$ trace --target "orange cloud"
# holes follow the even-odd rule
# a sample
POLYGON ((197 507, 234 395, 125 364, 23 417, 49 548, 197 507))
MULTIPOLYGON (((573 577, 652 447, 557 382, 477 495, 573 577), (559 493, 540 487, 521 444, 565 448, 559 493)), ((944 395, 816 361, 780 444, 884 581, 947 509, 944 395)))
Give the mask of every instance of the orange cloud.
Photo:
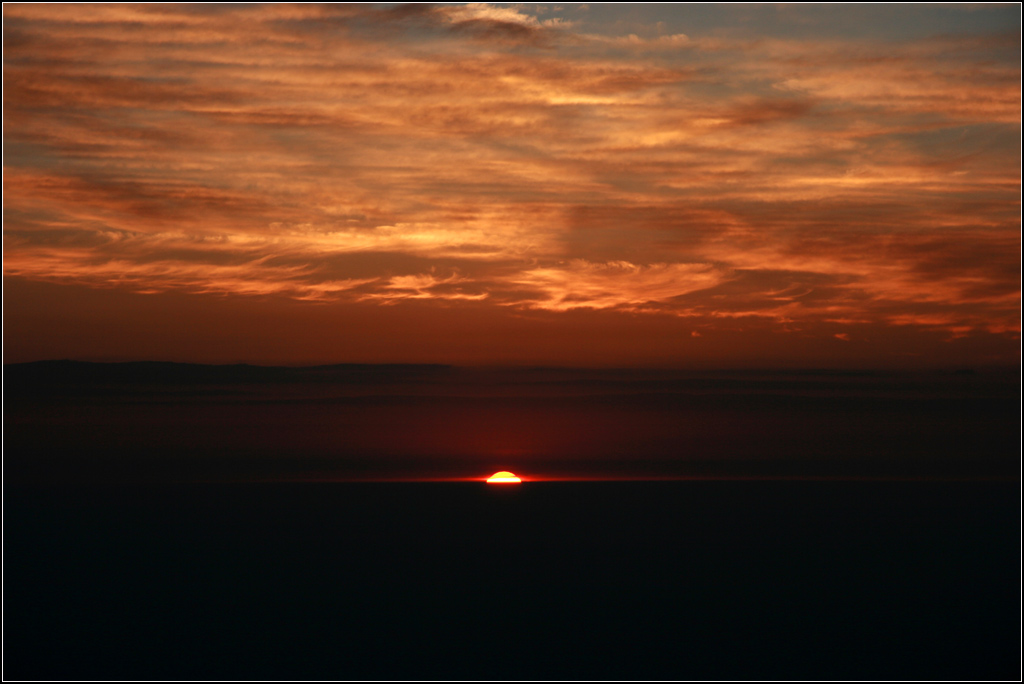
POLYGON ((477 3, 446 6, 259 5, 212 8, 181 5, 4 5, 4 272, 8 276, 97 287, 380 303, 434 299, 513 310, 594 311, 706 318, 705 324, 752 317, 784 326, 840 325, 913 326, 956 335, 1020 331, 1020 35, 949 33, 940 37, 871 41, 828 36, 761 36, 624 22, 596 26, 584 11, 477 3))
POLYGON ((643 266, 621 261, 597 264, 581 260, 574 260, 565 265, 527 270, 512 278, 511 282, 538 291, 541 298, 528 303, 528 307, 558 311, 580 308, 600 309, 615 308, 634 310, 648 304, 665 302, 686 293, 711 287, 722 281, 723 274, 708 264, 655 264, 643 266))
POLYGON ((390 301, 405 299, 480 300, 488 298, 487 292, 473 294, 464 292, 459 284, 471 282, 455 274, 445 278, 438 278, 432 274, 418 274, 405 276, 394 276, 383 286, 382 291, 375 292, 364 295, 361 299, 386 303, 390 301))

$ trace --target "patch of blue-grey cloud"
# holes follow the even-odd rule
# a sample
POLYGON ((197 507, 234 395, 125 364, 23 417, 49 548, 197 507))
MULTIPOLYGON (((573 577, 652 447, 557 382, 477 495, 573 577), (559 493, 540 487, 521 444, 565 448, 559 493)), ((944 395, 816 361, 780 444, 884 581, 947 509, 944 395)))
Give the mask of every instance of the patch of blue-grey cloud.
POLYGON ((1021 5, 1017 3, 960 3, 936 4, 914 3, 800 3, 778 4, 684 3, 595 3, 579 14, 586 30, 607 35, 637 34, 644 38, 660 34, 683 33, 691 37, 721 36, 796 39, 880 40, 898 42, 949 34, 976 35, 1019 32, 1021 21, 1021 5))

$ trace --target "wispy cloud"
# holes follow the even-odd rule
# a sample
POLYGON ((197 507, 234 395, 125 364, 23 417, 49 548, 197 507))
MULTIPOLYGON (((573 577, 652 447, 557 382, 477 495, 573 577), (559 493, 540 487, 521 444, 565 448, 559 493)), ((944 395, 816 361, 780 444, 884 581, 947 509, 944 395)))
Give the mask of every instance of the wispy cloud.
POLYGON ((474 4, 377 7, 328 5, 4 5, 4 272, 9 276, 98 287, 390 303, 408 299, 476 302, 506 309, 704 316, 709 320, 755 316, 786 326, 844 320, 879 326, 915 326, 959 336, 975 331, 1013 334, 1020 327, 1020 33, 947 33, 922 39, 868 41, 825 36, 768 37, 676 25, 598 24, 579 7, 474 4))
POLYGON ((684 294, 717 285, 725 276, 712 266, 705 264, 653 264, 645 266, 619 261, 596 264, 581 260, 574 260, 567 264, 550 267, 530 269, 516 276, 512 282, 539 291, 540 297, 526 305, 535 308, 562 311, 575 308, 641 310, 646 305, 663 303, 684 294))

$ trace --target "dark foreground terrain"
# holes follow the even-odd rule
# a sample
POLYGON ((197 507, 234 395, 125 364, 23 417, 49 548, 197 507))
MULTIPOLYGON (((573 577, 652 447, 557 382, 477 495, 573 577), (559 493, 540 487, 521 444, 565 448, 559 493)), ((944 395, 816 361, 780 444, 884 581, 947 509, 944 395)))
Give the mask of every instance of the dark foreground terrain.
POLYGON ((285 368, 148 363, 98 364, 58 361, 4 366, 4 678, 13 679, 1011 679, 1020 678, 1020 369, 932 373, 754 372, 552 369, 464 369, 442 366, 340 366, 285 368), (426 478, 479 478, 506 468, 533 480, 508 490, 473 481, 426 482, 426 478))
POLYGON ((17 485, 5 491, 4 606, 4 679, 547 679, 1020 679, 1020 502, 1017 482, 761 481, 535 482, 504 490, 479 483, 310 483, 17 485))

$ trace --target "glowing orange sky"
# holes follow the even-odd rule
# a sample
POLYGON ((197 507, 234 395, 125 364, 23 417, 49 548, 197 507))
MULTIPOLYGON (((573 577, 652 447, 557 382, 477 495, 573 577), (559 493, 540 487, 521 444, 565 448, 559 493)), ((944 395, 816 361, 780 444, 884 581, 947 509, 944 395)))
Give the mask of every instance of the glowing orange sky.
POLYGON ((4 356, 6 362, 55 357, 273 363, 407 361, 690 365, 852 365, 1016 363, 1020 355, 1020 6, 628 6, 56 5, 4 5, 4 356))

